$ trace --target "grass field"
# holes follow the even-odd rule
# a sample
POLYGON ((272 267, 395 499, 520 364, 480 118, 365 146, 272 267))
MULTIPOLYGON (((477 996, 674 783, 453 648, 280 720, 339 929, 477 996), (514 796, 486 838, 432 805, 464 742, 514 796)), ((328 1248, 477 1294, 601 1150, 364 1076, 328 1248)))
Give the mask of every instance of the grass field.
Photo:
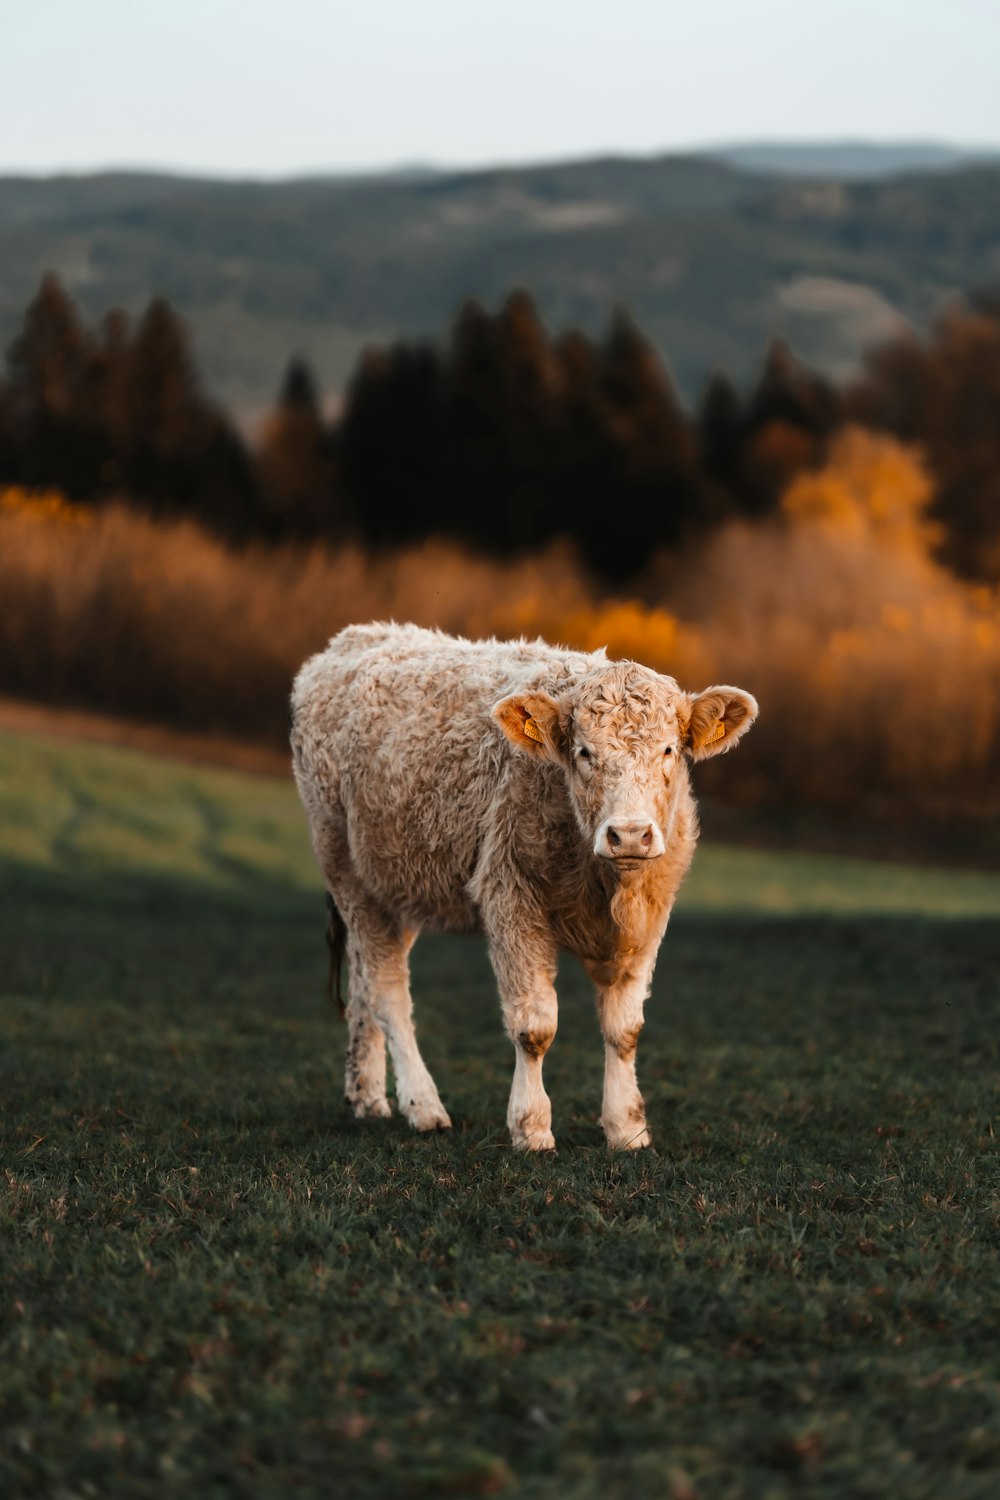
POLYGON ((0 1238, 0 1493, 11 1496, 367 1496, 754 1497, 808 1494, 962 1499, 1000 1494, 1000 1176, 994 1132, 1000 1071, 1000 877, 705 846, 666 941, 639 1059, 658 1155, 608 1156, 597 1125, 602 1054, 585 981, 566 964, 559 1036, 546 1067, 560 1149, 554 1159, 512 1157, 502 1128, 511 1062, 486 958, 475 940, 426 938, 414 954, 421 1045, 457 1126, 449 1137, 416 1138, 398 1121, 356 1124, 339 1096, 345 1032, 324 1000, 323 907, 293 793, 281 782, 175 765, 119 750, 0 738, 0 900, 3 1222, 0 1238))

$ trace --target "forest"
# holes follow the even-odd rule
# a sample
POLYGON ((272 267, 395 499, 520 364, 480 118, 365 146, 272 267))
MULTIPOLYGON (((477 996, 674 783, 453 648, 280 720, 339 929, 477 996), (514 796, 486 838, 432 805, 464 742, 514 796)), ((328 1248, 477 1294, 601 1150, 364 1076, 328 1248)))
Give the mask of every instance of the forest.
POLYGON ((121 501, 155 518, 188 517, 230 542, 353 541, 377 550, 442 536, 496 557, 519 556, 561 537, 574 541, 588 566, 609 581, 634 579, 660 549, 676 550, 732 521, 772 518, 795 476, 822 466, 838 433, 856 425, 918 447, 934 486, 926 516, 941 529, 937 553, 959 576, 987 583, 1000 581, 1000 300, 983 295, 942 315, 926 341, 907 333, 873 348, 859 377, 839 387, 805 367, 780 340, 772 343, 750 388, 739 391, 723 372, 711 375, 693 412, 683 406, 660 353, 623 308, 616 309, 604 338, 548 330, 528 292, 515 289, 495 313, 467 300, 441 340, 404 341, 364 351, 336 420, 324 418, 315 378, 304 360, 292 358, 270 417, 252 446, 203 391, 181 320, 163 298, 155 298, 135 326, 115 310, 89 328, 57 280, 46 275, 9 352, 0 391, 0 485, 29 492, 56 491, 70 503, 90 508, 121 501))
POLYGON ((535 635, 642 660, 693 688, 715 681, 739 681, 762 701, 761 724, 724 777, 707 768, 701 784, 739 803, 862 809, 881 821, 980 822, 1000 812, 1000 304, 985 295, 948 307, 925 338, 909 332, 875 346, 853 379, 834 384, 775 341, 746 388, 716 372, 691 410, 680 399, 660 352, 623 308, 601 337, 547 327, 528 292, 515 289, 495 311, 468 300, 439 338, 374 345, 360 358, 339 410, 331 417, 306 362, 292 359, 273 407, 251 441, 204 391, 181 318, 159 297, 134 324, 118 311, 89 326, 55 277, 47 276, 26 312, 0 384, 0 693, 281 747, 286 741, 288 687, 298 664, 350 620, 393 616, 472 635, 535 635))

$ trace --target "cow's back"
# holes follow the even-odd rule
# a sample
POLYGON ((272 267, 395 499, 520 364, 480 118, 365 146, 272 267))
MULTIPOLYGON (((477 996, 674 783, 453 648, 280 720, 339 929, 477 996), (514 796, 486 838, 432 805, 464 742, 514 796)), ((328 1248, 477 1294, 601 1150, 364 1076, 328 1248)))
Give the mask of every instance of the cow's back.
MULTIPOLYGON (((557 694, 602 658, 531 642, 472 642, 411 626, 376 624, 349 627, 300 670, 293 691, 293 748, 297 778, 310 819, 326 816, 344 818, 353 867, 368 890, 384 904, 411 912, 415 920, 452 928, 476 926, 476 912, 467 892, 483 832, 499 798, 522 795, 527 767, 490 717, 494 704, 509 692, 538 689, 557 694)), ((561 787, 561 778, 544 776, 534 781, 561 787)))

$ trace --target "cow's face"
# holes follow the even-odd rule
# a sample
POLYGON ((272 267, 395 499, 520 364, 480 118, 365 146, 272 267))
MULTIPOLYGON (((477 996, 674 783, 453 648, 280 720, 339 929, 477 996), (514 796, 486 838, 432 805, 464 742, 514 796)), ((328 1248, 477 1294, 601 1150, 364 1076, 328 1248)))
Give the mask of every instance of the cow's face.
POLYGON ((601 666, 558 699, 539 692, 505 698, 492 712, 511 742, 524 753, 559 764, 565 773, 577 820, 595 855, 623 874, 665 853, 678 778, 684 778, 683 759, 701 760, 728 750, 750 726, 758 711, 755 699, 740 689, 721 685, 692 696, 681 691, 675 681, 629 661, 601 666))

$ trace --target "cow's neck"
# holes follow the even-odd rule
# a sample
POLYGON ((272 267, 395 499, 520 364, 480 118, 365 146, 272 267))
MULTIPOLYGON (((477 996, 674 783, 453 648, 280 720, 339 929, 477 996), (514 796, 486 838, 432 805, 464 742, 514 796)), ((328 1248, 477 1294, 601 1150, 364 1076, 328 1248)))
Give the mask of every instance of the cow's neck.
POLYGON ((607 910, 615 931, 616 945, 626 950, 635 950, 643 947, 648 939, 650 926, 658 926, 663 883, 659 877, 658 860, 625 872, 601 866, 599 877, 604 890, 607 910))

